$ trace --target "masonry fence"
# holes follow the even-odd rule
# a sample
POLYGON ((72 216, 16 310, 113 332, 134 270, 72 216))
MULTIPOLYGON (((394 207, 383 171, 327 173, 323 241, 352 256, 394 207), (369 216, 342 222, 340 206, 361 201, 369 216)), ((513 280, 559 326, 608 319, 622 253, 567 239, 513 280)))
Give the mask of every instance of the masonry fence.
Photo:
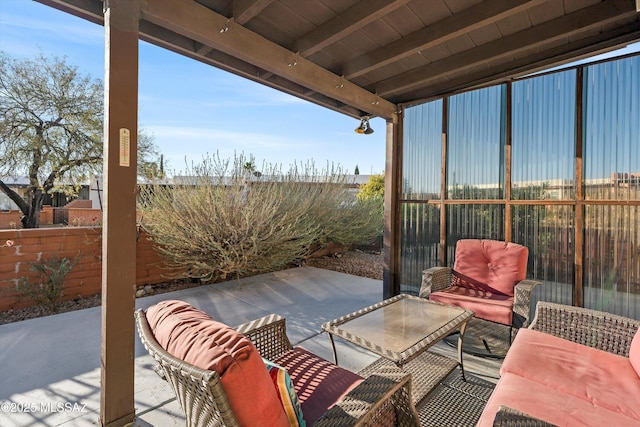
MULTIPOLYGON (((12 247, 0 247, 0 312, 34 305, 33 301, 17 298, 16 285, 23 276, 32 281, 37 278, 37 273, 31 272, 31 263, 53 257, 74 259, 78 256, 78 262, 66 278, 62 301, 95 295, 101 293, 102 257, 102 227, 60 227, 56 228, 0 230, 0 246, 8 240, 14 241, 12 247)), ((136 250, 136 262, 137 268, 136 283, 137 287, 165 282, 178 272, 163 267, 163 260, 154 248, 153 244, 140 229, 136 250)))

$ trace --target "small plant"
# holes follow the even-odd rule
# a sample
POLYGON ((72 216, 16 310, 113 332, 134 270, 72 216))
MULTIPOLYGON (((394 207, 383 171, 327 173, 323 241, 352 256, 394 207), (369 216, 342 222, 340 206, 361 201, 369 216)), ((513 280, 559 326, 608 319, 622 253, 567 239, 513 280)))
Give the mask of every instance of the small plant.
POLYGON ((30 282, 26 277, 22 277, 17 284, 16 289, 20 298, 27 298, 35 302, 40 306, 46 309, 51 313, 57 313, 60 299, 63 295, 65 278, 71 271, 78 261, 78 257, 72 260, 65 258, 59 258, 54 256, 46 260, 41 260, 31 263, 30 270, 38 274, 38 278, 37 282, 30 282))

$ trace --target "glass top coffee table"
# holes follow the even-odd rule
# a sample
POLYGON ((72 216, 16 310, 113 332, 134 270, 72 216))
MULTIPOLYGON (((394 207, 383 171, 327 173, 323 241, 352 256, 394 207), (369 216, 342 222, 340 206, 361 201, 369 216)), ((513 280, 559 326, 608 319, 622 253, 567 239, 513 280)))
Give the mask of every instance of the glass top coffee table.
MULTIPOLYGON (((453 366, 460 366, 463 378, 464 374, 462 347, 465 330, 468 322, 474 315, 472 311, 427 300, 423 298, 402 294, 323 324, 321 328, 329 334, 336 364, 338 364, 334 335, 381 356, 402 368, 417 358, 423 357, 426 350, 445 337, 458 330, 460 331, 458 342, 458 360, 453 366)), ((445 356, 434 355, 428 357, 431 359, 445 356)))

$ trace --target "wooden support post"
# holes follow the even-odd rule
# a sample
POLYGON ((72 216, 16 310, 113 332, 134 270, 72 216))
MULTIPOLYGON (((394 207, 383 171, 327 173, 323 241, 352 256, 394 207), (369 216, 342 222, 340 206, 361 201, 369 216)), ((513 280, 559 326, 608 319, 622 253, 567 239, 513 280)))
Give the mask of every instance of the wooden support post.
POLYGON ((513 207, 511 203, 512 197, 512 122, 513 118, 512 109, 512 81, 506 84, 506 95, 505 104, 506 102, 505 145, 504 149, 505 157, 505 178, 504 183, 505 187, 504 192, 505 203, 504 240, 507 242, 513 242, 513 207))
POLYGON ((442 121, 441 144, 441 170, 440 205, 440 266, 447 266, 448 259, 447 248, 447 208, 445 202, 447 198, 447 158, 448 136, 448 106, 449 98, 445 96, 442 100, 442 121))
POLYGON ((585 199, 583 181, 583 105, 584 95, 583 91, 584 83, 584 67, 578 67, 576 75, 576 115, 575 150, 576 154, 575 185, 576 199, 574 225, 574 276, 575 282, 573 300, 574 305, 579 307, 583 306, 583 290, 584 256, 585 208, 584 201, 585 199))
POLYGON ((100 422, 101 426, 118 427, 127 425, 135 421, 134 396, 134 325, 136 257, 137 114, 138 96, 138 31, 140 12, 139 0, 107 0, 105 4, 104 24, 105 28, 105 61, 104 169, 103 184, 105 198, 103 233, 102 311, 101 391, 100 422))
POLYGON ((400 201, 402 181, 401 177, 402 147, 402 134, 403 116, 401 112, 395 114, 392 120, 387 122, 386 148, 385 186, 384 209, 384 233, 383 237, 384 255, 383 288, 383 298, 388 298, 400 294, 400 223, 401 219, 400 210, 400 201))

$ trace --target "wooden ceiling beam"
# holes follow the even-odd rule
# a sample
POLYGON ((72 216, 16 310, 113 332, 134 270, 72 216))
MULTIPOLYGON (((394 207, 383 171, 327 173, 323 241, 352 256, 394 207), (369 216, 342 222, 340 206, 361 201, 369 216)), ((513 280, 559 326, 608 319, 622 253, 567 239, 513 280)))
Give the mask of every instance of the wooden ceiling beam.
POLYGON ((558 18, 496 40, 427 65, 390 78, 375 84, 375 92, 384 97, 395 93, 426 85, 432 81, 452 72, 456 72, 511 55, 543 45, 548 42, 572 36, 581 32, 613 22, 635 13, 630 7, 628 0, 613 0, 599 3, 558 18))
POLYGON ((275 0, 233 0, 233 15, 235 22, 243 25, 250 20, 256 16, 261 12, 275 0))
POLYGON ((197 43, 199 47, 196 48, 195 53, 202 56, 205 56, 214 49, 209 46, 197 43))
MULTIPOLYGON (((435 84, 416 91, 411 92, 411 99, 427 99, 467 89, 501 83, 505 81, 547 69, 550 67, 588 57, 623 47, 640 39, 640 22, 636 22, 585 38, 574 41, 564 45, 546 49, 531 55, 508 62, 503 65, 472 74, 466 74, 445 82, 435 84)), ((420 102, 411 102, 412 105, 420 102)))
POLYGON ((326 96, 358 109, 370 115, 391 119, 396 110, 395 105, 325 69, 274 43, 217 13, 195 2, 172 2, 164 0, 147 0, 141 7, 142 18, 184 36, 286 79, 326 96))
POLYGON ((140 23, 140 39, 150 43, 220 69, 302 99, 343 114, 356 118, 361 117, 364 112, 312 91, 307 88, 266 71, 219 51, 207 47, 186 37, 180 35, 142 19, 140 23))
MULTIPOLYGON (((236 23, 243 25, 255 17, 275 0, 234 0, 232 3, 233 18, 236 23)), ((211 46, 202 45, 198 54, 205 55, 213 49, 211 46)))
POLYGON ((547 0, 491 0, 480 3, 442 20, 429 25, 424 28, 358 57, 345 64, 343 72, 346 78, 351 79, 399 60, 457 37, 468 32, 493 23, 542 3, 547 0))
POLYGON ((348 35, 358 30, 372 22, 406 4, 412 0, 361 0, 343 12, 299 38, 296 44, 296 49, 302 57, 307 57, 329 45, 334 43, 348 35))
POLYGON ((37 2, 54 8, 97 24, 104 25, 104 8, 103 0, 34 0, 37 2))

